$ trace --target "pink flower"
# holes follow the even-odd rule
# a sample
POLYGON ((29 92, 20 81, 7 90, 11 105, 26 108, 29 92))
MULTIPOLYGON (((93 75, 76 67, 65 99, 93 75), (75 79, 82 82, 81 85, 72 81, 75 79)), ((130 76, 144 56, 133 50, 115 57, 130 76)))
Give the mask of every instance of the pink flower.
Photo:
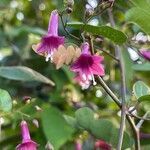
POLYGON ((50 57, 51 58, 52 58, 53 52, 61 45, 63 45, 65 40, 64 37, 60 36, 58 36, 58 28, 59 16, 57 10, 55 10, 51 12, 51 14, 49 22, 48 31, 46 35, 42 37, 41 43, 38 44, 35 51, 39 54, 41 55, 41 54, 45 56, 46 56, 46 61, 48 61, 50 57))
POLYGON ((146 59, 150 61, 150 50, 141 50, 140 52, 142 56, 146 59))
POLYGON ((27 121, 22 121, 21 124, 21 129, 22 139, 22 143, 20 144, 16 147, 16 150, 37 150, 37 145, 38 147, 37 143, 31 140, 29 131, 28 126, 26 122, 27 121))
POLYGON ((95 149, 107 150, 111 150, 111 146, 109 144, 102 140, 97 140, 99 141, 95 142, 95 149))
POLYGON ((71 70, 76 73, 77 73, 77 75, 75 79, 78 82, 82 84, 84 83, 84 84, 88 83, 88 85, 91 79, 93 81, 93 85, 96 85, 96 82, 94 76, 95 75, 103 76, 105 74, 104 72, 104 68, 102 64, 100 63, 103 61, 103 57, 101 56, 95 55, 91 55, 89 48, 89 44, 86 42, 84 43, 83 43, 81 47, 82 51, 81 55, 80 56, 71 66, 71 70))

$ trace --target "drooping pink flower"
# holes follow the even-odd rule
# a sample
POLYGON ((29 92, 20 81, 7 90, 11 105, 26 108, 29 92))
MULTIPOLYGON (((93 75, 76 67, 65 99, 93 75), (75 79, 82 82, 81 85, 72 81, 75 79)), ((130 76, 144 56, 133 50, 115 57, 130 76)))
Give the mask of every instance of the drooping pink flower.
POLYGON ((96 55, 92 55, 90 51, 89 45, 86 41, 85 43, 83 43, 81 47, 82 51, 81 55, 80 56, 71 66, 71 70, 77 74, 78 75, 75 79, 80 82, 85 84, 86 83, 90 81, 91 80, 93 81, 93 85, 96 85, 96 82, 94 76, 95 75, 103 76, 105 74, 104 72, 104 68, 102 64, 100 63, 103 61, 103 57, 101 56, 96 55))
POLYGON ((18 145, 17 144, 16 150, 37 150, 38 144, 35 142, 31 140, 29 131, 28 126, 26 121, 22 121, 21 124, 21 129, 22 139, 22 143, 18 145))
POLYGON ((59 46, 64 44, 65 38, 61 36, 58 35, 58 27, 59 17, 58 12, 57 10, 53 10, 51 13, 51 14, 48 27, 48 31, 46 35, 42 37, 41 43, 37 44, 36 50, 35 50, 38 54, 46 56, 46 61, 48 61, 50 57, 51 59, 54 52, 59 46))
POLYGON ((141 50, 140 52, 141 54, 145 59, 150 61, 150 50, 141 50))
POLYGON ((97 140, 99 141, 95 142, 95 149, 107 150, 111 150, 111 146, 109 144, 102 140, 97 140))

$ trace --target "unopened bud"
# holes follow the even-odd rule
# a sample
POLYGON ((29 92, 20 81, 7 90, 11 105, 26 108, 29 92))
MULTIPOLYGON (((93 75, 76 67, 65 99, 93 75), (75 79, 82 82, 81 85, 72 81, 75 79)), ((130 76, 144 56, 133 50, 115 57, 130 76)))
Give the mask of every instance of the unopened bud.
POLYGON ((33 119, 32 122, 38 129, 39 127, 39 123, 37 119, 33 119))
POLYGON ((38 111, 42 111, 42 109, 37 105, 36 104, 35 109, 38 111))
POLYGON ((48 141, 46 145, 45 144, 45 149, 48 150, 54 150, 54 148, 52 144, 48 141))
POLYGON ((13 100, 13 105, 17 105, 17 101, 15 100, 13 100))
POLYGON ((67 7, 66 10, 67 14, 71 14, 73 10, 71 7, 67 7))
POLYGON ((86 9, 86 16, 90 16, 94 14, 94 11, 91 9, 86 9))
POLYGON ((24 96, 23 99, 24 102, 28 104, 30 103, 31 99, 31 97, 29 96, 24 96))
POLYGON ((67 7, 73 7, 74 3, 74 0, 65 0, 64 2, 67 7))

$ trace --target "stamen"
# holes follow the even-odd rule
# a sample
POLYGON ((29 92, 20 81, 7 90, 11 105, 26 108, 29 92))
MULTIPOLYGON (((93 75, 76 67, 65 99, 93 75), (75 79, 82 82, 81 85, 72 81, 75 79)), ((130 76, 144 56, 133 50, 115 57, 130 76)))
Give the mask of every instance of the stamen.
POLYGON ((50 53, 46 56, 46 59, 45 59, 47 63, 49 61, 49 57, 50 59, 52 55, 50 53))
POLYGON ((95 80, 94 75, 92 73, 91 75, 93 83, 93 85, 96 85, 97 83, 95 80))

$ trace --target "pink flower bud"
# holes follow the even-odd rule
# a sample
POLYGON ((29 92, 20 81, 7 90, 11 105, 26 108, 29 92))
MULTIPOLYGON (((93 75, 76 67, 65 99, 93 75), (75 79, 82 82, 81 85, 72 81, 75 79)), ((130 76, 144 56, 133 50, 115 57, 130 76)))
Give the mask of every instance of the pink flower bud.
POLYGON ((21 124, 21 129, 22 139, 22 143, 17 146, 16 149, 17 150, 37 150, 37 145, 38 147, 37 143, 31 140, 29 131, 28 126, 26 121, 22 121, 21 124))

